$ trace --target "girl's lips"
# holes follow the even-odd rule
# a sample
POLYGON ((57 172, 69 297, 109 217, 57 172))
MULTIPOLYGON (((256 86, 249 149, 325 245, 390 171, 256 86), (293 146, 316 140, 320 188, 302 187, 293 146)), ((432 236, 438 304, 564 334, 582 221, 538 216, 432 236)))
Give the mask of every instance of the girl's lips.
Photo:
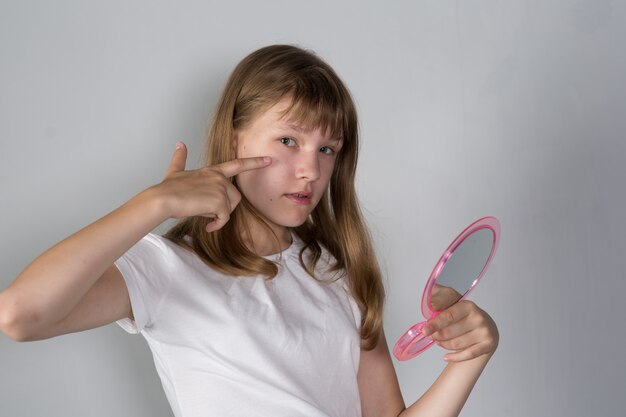
POLYGON ((291 194, 286 194, 285 196, 292 201, 299 204, 309 204, 311 203, 310 194, 304 193, 293 193, 291 194))

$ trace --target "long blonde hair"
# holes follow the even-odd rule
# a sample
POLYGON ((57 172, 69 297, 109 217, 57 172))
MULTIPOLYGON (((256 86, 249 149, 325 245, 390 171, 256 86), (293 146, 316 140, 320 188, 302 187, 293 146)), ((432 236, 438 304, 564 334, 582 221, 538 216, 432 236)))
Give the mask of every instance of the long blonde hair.
MULTIPOLYGON (((349 91, 332 68, 312 52, 290 45, 271 45, 254 51, 239 63, 230 76, 214 114, 207 142, 206 163, 211 166, 236 158, 233 142, 234 132, 248 125, 254 118, 283 98, 290 97, 292 102, 283 115, 307 128, 320 128, 343 140, 343 145, 338 154, 328 189, 305 223, 292 229, 305 244, 299 259, 311 276, 324 246, 337 261, 332 270, 342 272, 362 315, 360 333, 363 348, 369 350, 375 347, 381 334, 383 305, 385 296, 379 268, 368 231, 363 219, 356 195, 354 183, 358 152, 358 124, 355 106, 349 91), (310 255, 304 259, 305 249, 310 255)), ((189 217, 181 220, 166 233, 165 237, 192 250, 210 266, 226 274, 240 276, 264 275, 271 279, 277 275, 277 265, 249 250, 243 241, 242 232, 248 229, 243 215, 252 216, 271 231, 260 215, 242 194, 242 200, 232 213, 229 221, 219 230, 208 234, 205 229, 210 220, 201 216, 189 217)))

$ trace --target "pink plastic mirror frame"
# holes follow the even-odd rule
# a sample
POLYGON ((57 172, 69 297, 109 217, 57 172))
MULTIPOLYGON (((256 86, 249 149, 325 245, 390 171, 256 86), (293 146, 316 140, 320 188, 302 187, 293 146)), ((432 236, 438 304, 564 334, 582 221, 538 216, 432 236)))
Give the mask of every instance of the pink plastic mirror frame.
MULTIPOLYGON (((468 289, 457 302, 467 298, 484 275, 487 269, 492 261, 498 246, 500 238, 500 222, 496 217, 488 216, 477 220, 463 230, 446 249, 433 269, 429 277, 422 296, 421 308, 423 316, 429 321, 442 312, 431 309, 431 297, 433 288, 438 278, 446 263, 450 258, 458 246, 469 236, 475 232, 482 229, 487 228, 493 232, 494 242, 488 259, 480 273, 468 289)), ((434 343, 432 339, 421 336, 421 328, 426 324, 426 320, 412 326, 399 338, 394 347, 393 353, 396 358, 401 361, 406 361, 416 356, 430 347, 434 343)))

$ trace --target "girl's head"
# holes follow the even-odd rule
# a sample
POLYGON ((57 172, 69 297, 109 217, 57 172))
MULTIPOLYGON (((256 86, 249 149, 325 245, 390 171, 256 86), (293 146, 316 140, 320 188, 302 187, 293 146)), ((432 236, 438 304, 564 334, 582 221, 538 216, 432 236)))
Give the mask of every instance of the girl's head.
MULTIPOLYGON (((342 149, 334 155, 334 168, 331 173, 329 192, 316 196, 322 199, 318 201, 327 208, 330 201, 342 200, 342 193, 353 188, 358 146, 358 130, 356 110, 348 89, 330 66, 314 54, 297 47, 288 45, 272 45, 260 49, 245 57, 235 68, 226 85, 215 114, 208 144, 207 163, 212 165, 247 155, 237 151, 237 137, 251 127, 258 118, 270 115, 274 120, 278 119, 311 132, 318 131, 326 138, 340 140, 340 145, 323 142, 323 146, 333 144, 331 151, 342 149)), ((257 218, 261 215, 255 206, 244 196, 237 213, 246 213, 257 218)), ((249 172, 241 177, 251 177, 262 172, 249 172)), ((268 135, 279 135, 278 130, 264 132, 268 135)), ((281 161, 273 161, 270 171, 281 161)), ((296 187, 292 192, 303 191, 296 187)), ((286 138, 289 132, 284 131, 286 138)), ((259 137, 260 141, 267 138, 259 137)))
POLYGON ((179 244, 190 247, 213 268, 231 275, 263 275, 274 277, 278 271, 276 264, 252 252, 244 242, 250 240, 250 224, 260 225, 273 235, 277 223, 291 228, 304 242, 300 260, 311 275, 324 247, 336 258, 335 270, 344 272, 349 287, 363 314, 361 335, 369 349, 378 341, 384 294, 380 274, 357 200, 354 185, 358 146, 358 126, 355 105, 348 90, 333 69, 313 53, 291 45, 271 45, 253 52, 238 64, 229 78, 217 107, 209 133, 206 159, 207 165, 214 165, 240 157, 261 155, 248 154, 250 147, 260 146, 261 152, 274 150, 272 166, 240 174, 235 182, 242 193, 242 200, 232 213, 230 219, 220 230, 206 233, 207 218, 199 216, 182 220, 165 235, 179 244), (292 138, 297 141, 305 137, 307 154, 290 166, 308 166, 300 175, 303 181, 285 182, 287 192, 311 191, 312 200, 307 212, 298 218, 278 219, 269 215, 282 212, 273 202, 266 206, 249 190, 254 188, 254 175, 260 176, 263 187, 273 180, 263 175, 263 170, 276 173, 277 166, 285 166, 293 154, 289 149, 292 138), (279 124, 290 125, 293 132, 272 130, 279 124), (304 257, 306 249, 311 256, 304 257))

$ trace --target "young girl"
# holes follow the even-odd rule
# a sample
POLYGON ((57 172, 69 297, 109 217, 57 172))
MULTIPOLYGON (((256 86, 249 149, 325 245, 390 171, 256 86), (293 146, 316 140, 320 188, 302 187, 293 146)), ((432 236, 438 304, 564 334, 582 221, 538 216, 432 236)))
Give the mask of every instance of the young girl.
POLYGON ((450 362, 432 387, 414 405, 405 409, 382 327, 384 293, 380 273, 355 195, 354 182, 358 145, 357 114, 349 92, 332 68, 314 54, 294 46, 276 45, 259 49, 242 60, 231 74, 215 113, 208 140, 207 167, 185 171, 187 149, 179 141, 163 181, 143 191, 117 209, 54 246, 33 261, 0 296, 0 329, 14 340, 36 340, 97 327, 116 321, 128 332, 141 333, 148 342, 166 394, 176 416, 457 416, 478 377, 497 346, 499 332, 490 317, 470 301, 459 302, 430 322, 425 329, 442 347, 454 351, 445 358, 450 362), (163 237, 149 232, 170 217, 181 220, 163 237))

